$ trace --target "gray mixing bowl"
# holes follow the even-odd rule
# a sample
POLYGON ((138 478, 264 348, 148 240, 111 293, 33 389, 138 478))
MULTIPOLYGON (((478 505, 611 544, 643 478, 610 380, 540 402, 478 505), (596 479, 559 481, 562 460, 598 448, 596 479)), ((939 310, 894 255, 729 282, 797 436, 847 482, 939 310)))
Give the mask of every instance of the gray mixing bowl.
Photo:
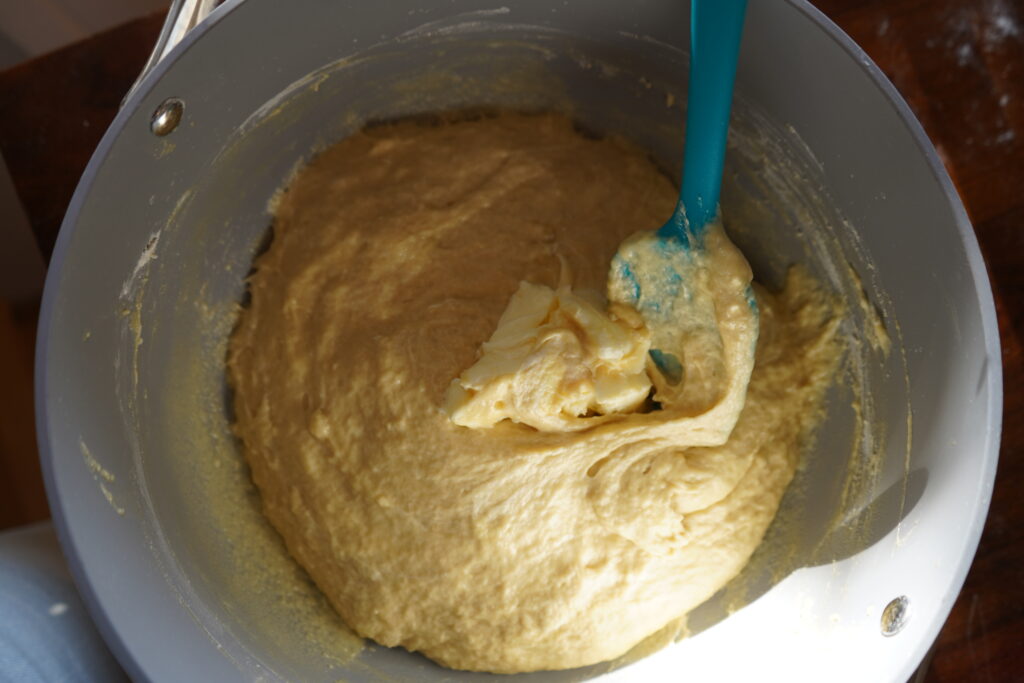
MULTIPOLYGON (((492 676, 446 671, 415 654, 358 643, 342 626, 266 524, 231 433, 222 357, 253 256, 266 240, 271 197, 303 160, 366 122, 449 108, 493 106, 567 111, 592 130, 625 134, 672 172, 681 158, 688 14, 685 2, 570 0, 560 2, 452 0, 428 8, 412 0, 377 3, 230 0, 187 36, 134 92, 100 144, 76 192, 58 240, 45 291, 37 359, 38 432, 51 508, 66 553, 90 611, 124 667, 136 680, 484 680, 492 676), (185 102, 178 129, 161 138, 150 131, 150 115, 170 96, 185 102)), ((751 0, 741 57, 723 200, 727 224, 764 283, 778 285, 788 264, 803 262, 846 303, 847 362, 828 400, 828 417, 767 538, 743 574, 689 618, 690 637, 653 654, 580 670, 518 677, 536 681, 606 680, 906 680, 937 635, 968 570, 987 510, 997 458, 1001 403, 1000 355, 992 298, 970 223, 934 151, 893 87, 851 41, 804 1, 751 0)))

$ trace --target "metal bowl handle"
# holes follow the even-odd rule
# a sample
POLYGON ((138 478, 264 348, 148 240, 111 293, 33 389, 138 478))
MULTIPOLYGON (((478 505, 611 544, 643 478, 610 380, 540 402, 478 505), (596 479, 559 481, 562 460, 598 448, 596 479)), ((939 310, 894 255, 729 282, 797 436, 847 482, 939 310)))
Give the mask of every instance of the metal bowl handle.
POLYGON ((172 0, 171 4, 161 31, 152 52, 138 77, 129 89, 121 103, 122 109, 146 77, 167 54, 182 40, 187 33, 209 15, 218 4, 219 0, 172 0))

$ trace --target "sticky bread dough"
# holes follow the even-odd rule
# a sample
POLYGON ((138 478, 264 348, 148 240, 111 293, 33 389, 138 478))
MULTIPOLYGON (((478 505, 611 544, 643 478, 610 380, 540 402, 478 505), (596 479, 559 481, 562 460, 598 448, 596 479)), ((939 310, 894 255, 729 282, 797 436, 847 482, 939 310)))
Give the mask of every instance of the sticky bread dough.
POLYGON ((504 420, 485 430, 454 425, 442 408, 451 380, 472 365, 522 281, 556 288, 564 259, 577 292, 603 292, 609 262, 625 236, 660 225, 673 208, 676 189, 640 152, 620 141, 585 139, 561 116, 504 115, 435 126, 409 122, 367 129, 326 151, 296 178, 276 208, 273 241, 250 279, 251 300, 229 345, 228 371, 235 393, 236 428, 271 524, 352 629, 382 644, 417 650, 449 667, 504 672, 575 667, 614 658, 709 597, 740 570, 762 537, 795 470, 802 441, 819 418, 822 395, 836 364, 835 324, 830 303, 802 271, 794 270, 778 295, 757 289, 761 331, 743 409, 725 444, 697 448, 678 443, 678 425, 660 411, 619 415, 587 430, 545 431, 504 420))

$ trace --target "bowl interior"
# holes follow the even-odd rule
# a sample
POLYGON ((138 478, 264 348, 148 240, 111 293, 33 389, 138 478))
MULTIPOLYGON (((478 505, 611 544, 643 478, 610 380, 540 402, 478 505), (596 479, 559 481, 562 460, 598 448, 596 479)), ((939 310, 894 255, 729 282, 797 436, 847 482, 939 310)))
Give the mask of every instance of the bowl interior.
MULTIPOLYGON (((135 675, 321 680, 482 679, 491 676, 447 671, 416 655, 365 644, 350 634, 266 524, 231 429, 223 359, 254 255, 267 243, 272 196, 311 155, 369 122, 450 109, 490 107, 564 111, 595 132, 624 135, 640 145, 674 178, 681 158, 686 84, 686 8, 655 1, 627 11, 610 3, 578 3, 553 11, 542 3, 521 3, 510 9, 459 1, 443 11, 401 6, 357 14, 333 2, 298 15, 271 1, 251 0, 223 7, 214 23, 188 41, 115 124, 91 165, 64 227, 46 294, 42 434, 50 489, 73 565, 108 638, 135 675), (166 139, 148 134, 146 113, 172 94, 186 100, 186 122, 166 139), (197 654, 186 662, 159 647, 170 632, 197 654), (289 50, 260 50, 261 36, 289 50)), ((952 604, 980 533, 997 441, 999 366, 987 282, 963 212, 918 130, 842 37, 802 5, 753 3, 748 16, 722 200, 727 229, 750 259, 760 282, 778 287, 789 265, 802 262, 845 303, 846 362, 828 400, 828 415, 765 541, 743 574, 689 617, 690 637, 653 655, 573 671, 519 676, 552 681, 691 671, 701 680, 735 680, 777 665, 799 676, 840 669, 854 680, 905 679, 920 660, 952 604), (883 638, 878 624, 885 604, 901 594, 910 598, 914 616, 896 638, 883 638), (739 638, 751 657, 728 657, 739 638)))

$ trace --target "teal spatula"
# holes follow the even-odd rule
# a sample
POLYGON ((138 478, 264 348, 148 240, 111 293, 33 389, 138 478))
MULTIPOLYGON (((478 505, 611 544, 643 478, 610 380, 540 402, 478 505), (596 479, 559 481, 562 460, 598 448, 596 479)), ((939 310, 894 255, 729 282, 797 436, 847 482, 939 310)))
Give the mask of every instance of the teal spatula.
MULTIPOLYGON (((653 236, 649 233, 625 241, 612 263, 609 279, 609 299, 631 305, 641 313, 652 333, 651 356, 662 376, 654 380, 660 401, 670 395, 677 407, 694 414, 715 403, 733 382, 727 378, 727 356, 736 350, 724 348, 719 329, 722 318, 723 296, 721 283, 714 282, 716 264, 707 252, 708 233, 717 216, 734 80, 747 0, 691 0, 691 51, 683 173, 680 197, 673 215, 653 236), (686 367, 686 388, 672 389, 682 383, 686 356, 717 359, 700 367, 686 367)), ((756 307, 748 278, 723 295, 730 301, 737 300, 748 308, 744 315, 753 316, 756 334, 756 307)))
POLYGON ((691 237, 699 237, 705 228, 717 215, 733 89, 746 5, 746 0, 691 0, 691 49, 688 90, 686 131, 680 200, 672 217, 658 232, 660 237, 691 241, 691 237))

